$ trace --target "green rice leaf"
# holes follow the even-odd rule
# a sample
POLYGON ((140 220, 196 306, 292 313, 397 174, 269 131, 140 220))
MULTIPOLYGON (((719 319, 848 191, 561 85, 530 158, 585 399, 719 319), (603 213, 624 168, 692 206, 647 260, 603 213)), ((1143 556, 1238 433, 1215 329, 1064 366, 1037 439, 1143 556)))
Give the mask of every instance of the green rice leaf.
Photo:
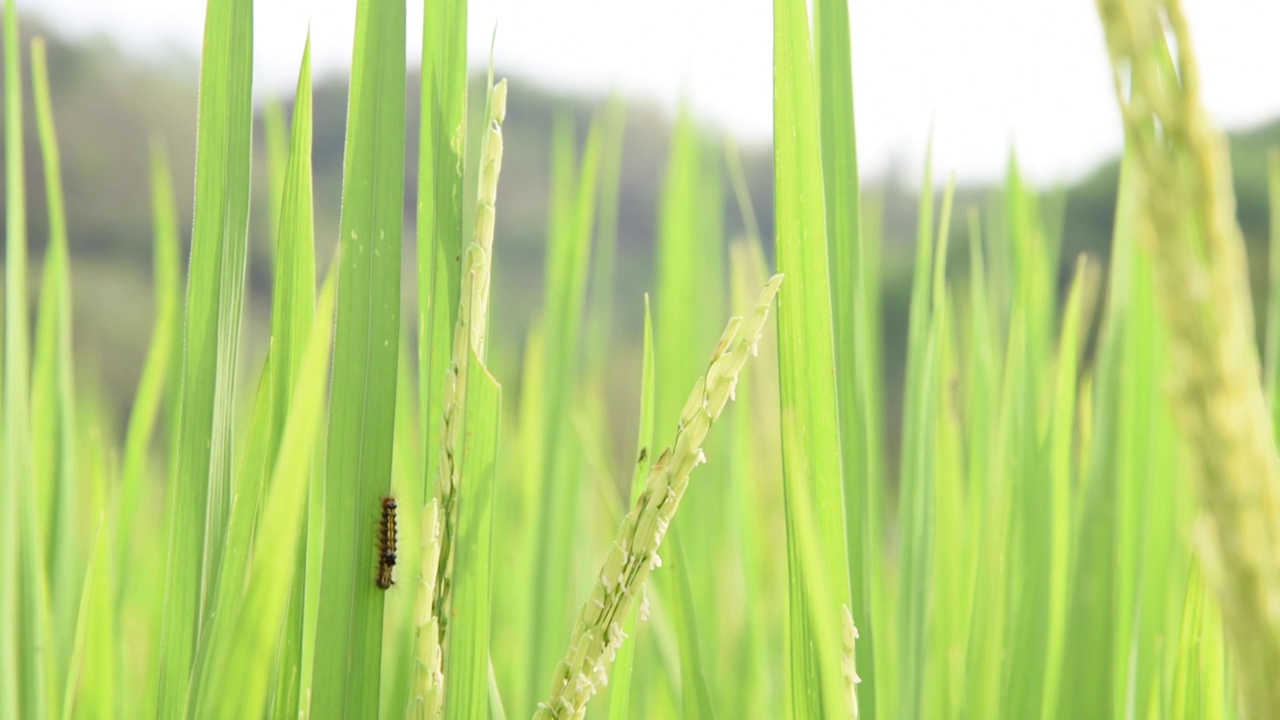
POLYGON ((74 627, 74 633, 62 699, 62 719, 69 720, 73 715, 77 689, 82 681, 88 684, 98 684, 102 679, 97 676, 82 676, 83 655, 90 624, 90 612, 94 605, 106 603, 109 596, 103 576, 110 571, 110 558, 106 551, 110 544, 103 541, 105 517, 100 517, 91 547, 90 560, 83 580, 74 627))
POLYGON ((75 407, 74 400, 70 275, 60 157, 50 95, 45 41, 37 36, 31 44, 34 104, 44 170, 49 232, 41 290, 32 383, 32 423, 35 478, 46 497, 38 498, 45 527, 44 547, 48 548, 49 593, 53 603, 53 666, 58 678, 67 677, 67 662, 74 642, 77 594, 82 568, 76 549, 86 540, 76 530, 74 499, 76 495, 75 407))
MULTIPOLYGON (((272 461, 277 457, 296 376, 301 368, 302 354, 311 331, 315 302, 315 263, 312 173, 312 105, 310 41, 309 35, 304 50, 296 89, 288 156, 280 179, 279 228, 275 244, 275 279, 273 286, 271 349, 268 364, 272 396, 271 423, 267 458, 272 461)), ((274 717, 293 718, 298 714, 303 626, 302 615, 306 582, 306 546, 299 545, 286 620, 281 626, 279 646, 272 674, 274 681, 270 712, 274 717)), ((304 517, 304 529, 310 525, 304 517)), ((305 539, 305 529, 298 542, 305 539)))
MULTIPOLYGON (((655 326, 656 417, 661 428, 680 412, 688 385, 706 370, 706 359, 690 349, 702 347, 715 332, 714 321, 724 310, 726 297, 724 275, 725 255, 722 213, 724 208, 720 147, 706 140, 688 107, 684 107, 676 123, 664 179, 661 201, 655 326)), ((678 643, 686 653, 691 646, 717 647, 721 638, 738 631, 717 608, 715 587, 727 562, 737 571, 736 548, 729 546, 725 519, 733 466, 717 462, 706 468, 707 480, 691 487, 685 502, 686 512, 703 519, 696 524, 675 526, 672 538, 682 546, 688 571, 674 573, 670 583, 657 583, 671 612, 678 643)), ((728 689, 737 684, 731 673, 719 674, 729 663, 711 662, 703 669, 679 662, 683 702, 690 713, 696 707, 694 690, 723 694, 726 702, 736 694, 728 689)), ((711 457, 724 457, 721 443, 713 436, 704 449, 711 457)))
MULTIPOLYGON (((222 670, 216 666, 218 649, 240 630, 236 622, 236 609, 241 603, 253 542, 254 529, 262 504, 270 464, 269 449, 271 414, 271 375, 265 369, 260 374, 248 428, 249 432, 236 478, 236 490, 225 537, 226 546, 214 585, 217 595, 210 603, 209 620, 205 623, 197 646, 191 689, 193 715, 206 716, 211 711, 210 677, 222 670)), ((259 657, 254 663, 242 669, 248 672, 267 672, 259 657)), ((272 361, 270 351, 266 362, 272 361)))
POLYGON ((57 668, 51 634, 44 532, 38 504, 39 487, 34 472, 30 408, 27 274, 28 268, 22 140, 22 86, 16 8, 11 0, 5 6, 5 135, 6 183, 5 320, 3 414, 4 495, 0 497, 5 507, 3 550, 0 550, 0 608, 5 614, 0 626, 0 692, 5 698, 0 708, 16 717, 42 717, 58 707, 52 679, 57 668))
POLYGON ((624 100, 618 96, 612 96, 603 112, 602 127, 602 154, 598 192, 598 211, 596 219, 596 235, 590 293, 587 305, 590 314, 586 356, 587 376, 601 381, 608 360, 614 309, 614 296, 617 280, 615 267, 616 263, 619 206, 626 117, 624 100))
POLYGON ((312 712, 314 717, 375 717, 378 704, 383 610, 382 593, 373 583, 377 565, 376 526, 381 499, 390 489, 396 393, 400 297, 405 115, 405 8, 403 0, 363 0, 358 3, 344 164, 343 195, 331 401, 328 431, 323 567, 316 644, 312 712))
POLYGON ((1064 686, 1080 689, 1063 695, 1061 710, 1074 717, 1104 716, 1123 706, 1116 698, 1122 698, 1128 672, 1126 659, 1131 648, 1126 631, 1129 595, 1120 593, 1122 558, 1130 556, 1127 543, 1121 544, 1123 526, 1118 510, 1121 489, 1133 484, 1120 481, 1126 449, 1137 446, 1131 412, 1123 411, 1128 401, 1138 402, 1134 410, 1146 404, 1133 396, 1135 382, 1121 383, 1127 368, 1136 368, 1129 349, 1150 342, 1144 333, 1143 296, 1133 297, 1143 287, 1136 282, 1134 235, 1136 206, 1134 157, 1127 151, 1121 162, 1107 305, 1100 326, 1093 371, 1094 409, 1088 419, 1094 439, 1084 463, 1075 532, 1077 546, 1072 571, 1068 637, 1064 649, 1064 686))
MULTIPOLYGON (((420 451, 417 445, 421 436, 416 415, 417 389, 414 377, 416 369, 411 356, 412 346, 410 329, 407 323, 402 326, 401 352, 397 365, 398 372, 395 435, 393 452, 392 493, 397 503, 397 566, 402 567, 401 578, 413 577, 412 568, 420 568, 422 560, 422 509, 424 505, 420 451)), ((380 708, 408 708, 415 665, 416 594, 409 592, 388 593, 384 612, 380 708)))
MULTIPOLYGON (((180 379, 181 341, 181 272, 179 263, 178 226, 168 159, 162 145, 153 142, 151 146, 151 181, 154 247, 153 264, 156 313, 152 335, 138 388, 132 405, 126 432, 117 511, 114 520, 114 575, 119 588, 116 602, 125 606, 127 592, 144 592, 151 567, 137 561, 136 552, 150 544, 147 524, 138 522, 148 494, 153 488, 149 472, 153 437, 163 403, 167 421, 164 435, 167 449, 176 447, 177 411, 180 379)), ((158 698, 155 693, 158 666, 152 661, 143 668, 147 691, 139 708, 140 714, 153 715, 158 698)), ((93 647, 90 653, 91 667, 114 667, 116 656, 104 661, 105 650, 93 647)), ((158 632, 163 607, 158 604, 147 614, 151 633, 158 632)), ((164 452, 162 466, 171 470, 176 459, 174 452, 164 452)), ((158 567, 162 570, 164 548, 160 548, 158 567)), ((103 627, 98 632, 106 633, 111 628, 103 627)), ((162 588, 156 588, 155 597, 162 593, 162 588)), ((169 535, 161 526, 162 537, 169 535)), ((106 613, 113 621, 115 613, 106 613)))
MULTIPOLYGON (((315 420, 323 408, 325 385, 323 381, 328 371, 335 287, 332 273, 320 295, 310 336, 301 354, 279 447, 247 565, 246 580, 237 602, 231 605, 225 626, 231 630, 213 635, 209 679, 201 688, 204 701, 200 717, 240 718, 261 716, 265 708, 269 691, 270 671, 282 624, 286 618, 294 574, 303 568, 290 548, 297 547, 307 513, 307 493, 318 426, 315 420)), ((313 705, 313 712, 321 712, 321 706, 313 705)))
POLYGON ((1069 600, 1071 595, 1069 580, 1072 558, 1076 548, 1073 520, 1077 514, 1072 491, 1072 479, 1075 473, 1073 451, 1076 441, 1077 398, 1079 394, 1078 375, 1083 328, 1089 319, 1083 317, 1086 294, 1093 291, 1096 280, 1092 267, 1082 255, 1077 261, 1075 274, 1064 312, 1058 347, 1051 420, 1048 439, 1049 465, 1047 477, 1050 497, 1047 514, 1049 537, 1049 562, 1048 607, 1041 609, 1041 618, 1047 619, 1043 626, 1047 636, 1044 693, 1041 709, 1043 718, 1055 717, 1064 688, 1061 682, 1064 661, 1063 652, 1068 631, 1069 600))
POLYGON ((911 298, 903 408, 903 432, 900 480, 899 521, 903 538, 900 587, 899 640, 901 644, 899 674, 900 714, 918 718, 926 690, 927 636, 934 554, 936 500, 934 483, 937 430, 934 418, 938 411, 941 322, 933 313, 942 298, 934 297, 940 283, 931 281, 945 272, 945 256, 939 256, 933 242, 933 188, 932 154, 926 155, 926 166, 919 200, 914 270, 911 282, 911 298))
POLYGON ((859 624, 858 663, 863 679, 859 709, 864 718, 876 718, 876 693, 878 686, 873 655, 876 634, 872 616, 873 585, 882 581, 882 517, 881 421, 874 389, 883 385, 872 358, 880 355, 879 338, 871 321, 873 283, 867 280, 874 271, 860 231, 860 202, 852 79, 849 14, 847 0, 820 0, 813 5, 814 51, 816 67, 832 301, 838 383, 841 445, 846 456, 843 465, 853 617, 859 624))
POLYGON ((842 697, 831 685, 833 669, 824 666, 817 634, 831 630, 829 622, 850 599, 841 457, 822 163, 807 10, 802 0, 774 0, 774 132, 775 214, 778 271, 788 276, 787 288, 779 299, 778 323, 784 484, 786 495, 790 595, 787 717, 843 716, 854 710, 831 705, 831 697, 842 697), (814 585, 801 561, 807 554, 821 558, 829 595, 813 596, 814 585), (796 525, 801 519, 799 504, 804 503, 818 527, 812 536, 803 535, 796 525), (806 547, 807 537, 817 538, 818 548, 806 547))
MULTIPOLYGON (((163 404, 168 401, 171 407, 176 407, 178 369, 181 358, 181 319, 179 315, 181 299, 181 271, 179 262, 178 225, 167 153, 159 143, 152 143, 150 160, 154 247, 153 258, 153 276, 156 312, 152 334, 138 387, 131 408, 125 437, 121 475, 121 494, 115 556, 119 563, 117 571, 125 584, 131 567, 129 549, 134 533, 134 518, 147 488, 148 464, 151 459, 152 441, 163 404)), ((170 445, 174 440, 171 433, 166 433, 170 445)), ((176 429, 176 418, 171 417, 172 427, 176 429)))
MULTIPOLYGON (((280 226, 286 169, 290 151, 290 144, 284 107, 279 98, 273 98, 264 105, 262 112, 262 118, 265 140, 266 170, 269 214, 267 219, 273 232, 280 226)), ((276 258, 278 239, 272 237, 273 242, 268 242, 268 256, 273 263, 276 258)))
POLYGON ((460 260, 463 243, 463 160, 466 155, 466 54, 467 0, 442 0, 424 5, 423 42, 421 73, 417 218, 418 310, 417 320, 419 386, 424 478, 423 497, 431 497, 438 460, 443 385, 452 353, 452 338, 456 321, 460 280, 460 260))
POLYGON ((678 537, 673 536, 671 544, 673 551, 673 574, 679 576, 675 578, 675 601, 672 608, 673 623, 679 646, 680 657, 682 702, 681 717, 711 720, 716 717, 707 683, 705 670, 708 664, 700 646, 696 630, 698 621, 693 595, 692 580, 687 576, 689 572, 687 556, 678 537))
POLYGON ((602 130, 597 122, 591 128, 579 168, 576 163, 571 122, 562 116, 555 125, 552 147, 552 206, 548 229, 544 352, 542 465, 536 493, 538 514, 534 540, 533 621, 529 665, 531 687, 540 689, 561 641, 572 629, 570 584, 573 541, 570 531, 581 514, 579 475, 567 428, 572 426, 570 400, 579 370, 580 340, 598 189, 602 130))
POLYGON ((183 333, 177 467, 169 499, 169 554, 160 644, 159 715, 168 717, 186 714, 196 639, 202 636, 208 603, 214 595, 212 574, 219 568, 230 504, 235 390, 246 261, 252 118, 252 0, 209 0, 201 69, 194 221, 183 333))
POLYGON ((489 642, 490 632, 492 525, 501 402, 501 388, 472 349, 467 379, 467 401, 463 418, 465 442, 461 450, 460 471, 464 479, 457 490, 459 511, 455 557, 456 568, 452 601, 457 610, 451 623, 446 663, 445 717, 480 718, 489 717, 489 642))
POLYGON ((1266 353, 1266 381, 1276 442, 1280 447, 1280 148, 1272 148, 1268 155, 1269 213, 1269 272, 1268 277, 1266 353))

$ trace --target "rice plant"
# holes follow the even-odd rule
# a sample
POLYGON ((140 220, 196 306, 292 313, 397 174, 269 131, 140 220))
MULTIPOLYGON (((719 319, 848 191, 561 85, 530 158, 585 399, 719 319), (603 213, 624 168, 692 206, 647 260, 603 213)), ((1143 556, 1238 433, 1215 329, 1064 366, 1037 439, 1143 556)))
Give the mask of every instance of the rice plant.
MULTIPOLYGON (((1177 0, 1097 0, 1127 137, 1109 259, 1063 258, 1056 217, 1014 162, 988 209, 955 217, 954 178, 938 198, 928 163, 919 201, 900 427, 887 415, 882 245, 874 205, 860 200, 847 0, 774 0, 774 238, 760 238, 737 153, 683 112, 675 128, 662 191, 654 288, 626 309, 644 320, 638 345, 634 461, 616 467, 606 387, 609 364, 631 348, 612 325, 620 167, 627 124, 617 103, 593 117, 580 148, 568 120, 551 135, 545 293, 523 345, 490 329, 493 269, 505 263, 498 227, 508 84, 489 73, 477 138, 468 137, 465 1, 426 2, 422 58, 407 58, 405 0, 357 0, 338 243, 331 258, 316 255, 310 42, 303 48, 291 118, 270 115, 272 280, 269 352, 256 366, 243 353, 253 131, 253 0, 208 0, 195 148, 153 147, 155 325, 126 426, 119 437, 72 344, 72 267, 45 44, 19 47, 16 0, 4 1, 6 211, 0 507, 0 717, 810 718, 1268 718, 1280 715, 1280 469, 1277 465, 1280 282, 1269 290, 1265 352, 1259 352, 1223 139, 1205 115, 1190 29, 1177 0), (50 232, 38 267, 28 256, 22 120, 29 101, 36 121, 50 232), (422 66, 416 204, 405 209, 406 59, 422 66), (192 236, 180 238, 174 196, 195 189, 192 236), (173 178, 170 157, 194 152, 195 178, 173 178), (732 201, 746 236, 727 238, 720 213, 732 201), (1074 268, 1059 298, 1059 267, 1074 268)), ((1280 273, 1280 154, 1272 158, 1272 280, 1280 273)))

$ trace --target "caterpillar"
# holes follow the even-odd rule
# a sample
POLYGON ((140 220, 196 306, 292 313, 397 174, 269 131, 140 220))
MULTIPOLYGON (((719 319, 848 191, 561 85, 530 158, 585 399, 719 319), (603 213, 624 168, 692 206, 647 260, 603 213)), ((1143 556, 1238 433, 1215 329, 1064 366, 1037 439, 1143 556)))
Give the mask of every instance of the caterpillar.
POLYGON ((381 505, 382 510, 379 528, 379 540, 378 569, 375 581, 377 588, 385 590, 393 586, 392 570, 396 562, 396 514, 397 504, 393 497, 388 496, 383 499, 381 505))

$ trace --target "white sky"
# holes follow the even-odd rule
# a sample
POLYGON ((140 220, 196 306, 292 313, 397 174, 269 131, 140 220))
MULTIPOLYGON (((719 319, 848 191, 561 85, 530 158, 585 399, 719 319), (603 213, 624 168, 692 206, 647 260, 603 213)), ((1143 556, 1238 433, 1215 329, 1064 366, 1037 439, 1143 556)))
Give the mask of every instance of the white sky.
MULTIPOLYGON (((1044 182, 1076 177, 1119 147, 1121 135, 1093 1, 1083 0, 850 0, 857 130, 863 173, 881 173, 892 159, 920 167, 932 122, 938 176, 955 171, 962 181, 990 180, 1002 172, 1011 147, 1030 176, 1044 182)), ((497 24, 496 65, 554 88, 605 91, 615 88, 674 108, 686 96, 698 115, 728 128, 744 140, 767 140, 771 125, 771 0, 471 0, 468 50, 474 67, 486 61, 491 33, 497 24)), ((1184 0, 1203 74, 1205 99, 1216 122, 1229 127, 1249 126, 1280 114, 1280 3, 1275 0, 1184 0)), ((257 91, 292 91, 309 22, 317 74, 344 72, 350 61, 355 0, 256 0, 255 57, 257 91)), ((18 0, 20 9, 37 11, 60 29, 77 34, 104 31, 135 52, 175 45, 199 53, 204 0, 18 0)), ((420 53, 422 5, 409 0, 409 57, 420 53)))

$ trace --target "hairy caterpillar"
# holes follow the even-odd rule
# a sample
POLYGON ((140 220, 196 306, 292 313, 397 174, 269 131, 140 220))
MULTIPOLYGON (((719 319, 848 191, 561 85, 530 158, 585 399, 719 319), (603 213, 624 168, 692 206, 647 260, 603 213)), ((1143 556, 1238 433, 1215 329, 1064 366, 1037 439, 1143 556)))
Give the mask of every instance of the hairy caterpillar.
POLYGON ((396 512, 397 504, 393 497, 388 496, 383 499, 381 504, 382 510, 379 528, 379 540, 378 569, 375 581, 378 588, 385 590, 393 586, 392 570, 396 562, 396 512))

